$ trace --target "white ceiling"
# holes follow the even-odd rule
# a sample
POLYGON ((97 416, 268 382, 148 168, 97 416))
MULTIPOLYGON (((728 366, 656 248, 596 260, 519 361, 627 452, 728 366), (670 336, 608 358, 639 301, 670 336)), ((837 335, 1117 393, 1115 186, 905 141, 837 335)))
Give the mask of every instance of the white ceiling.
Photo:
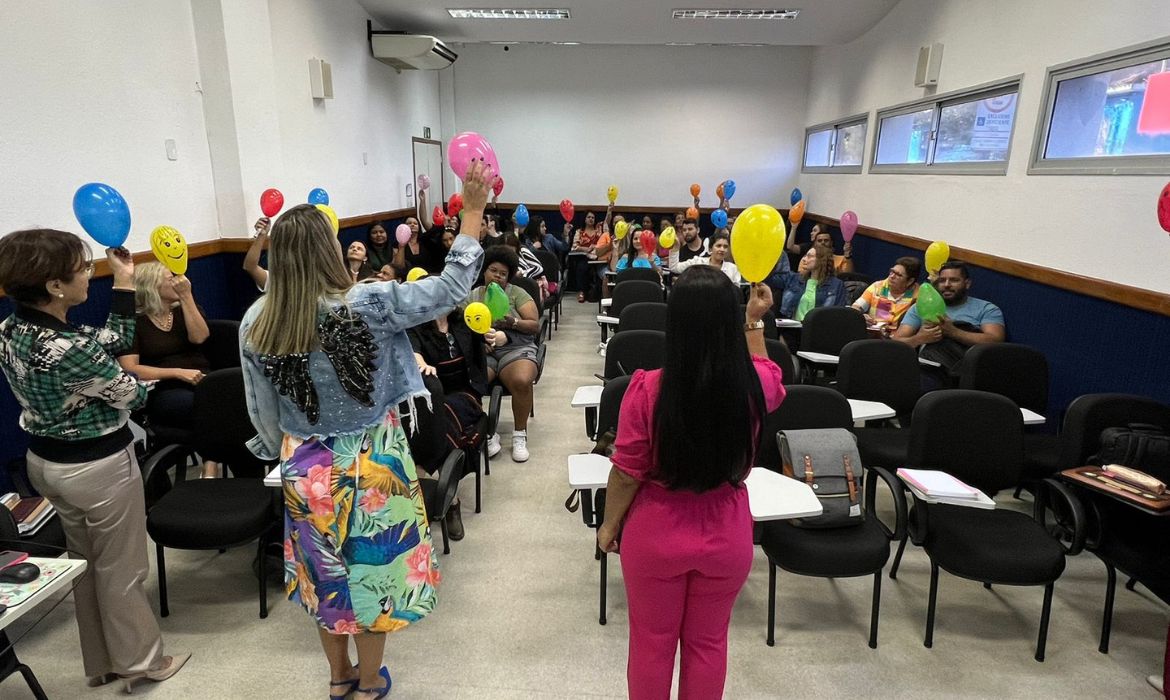
POLYGON ((533 0, 426 0, 357 0, 383 29, 433 35, 448 43, 469 43, 503 41, 530 42, 576 42, 592 44, 640 44, 663 45, 669 43, 803 45, 835 45, 847 43, 862 35, 884 17, 899 0, 780 0, 772 2, 749 0, 564 0, 535 4, 533 0), (569 9, 570 20, 502 20, 452 19, 447 8, 510 8, 529 7, 569 9), (670 13, 675 9, 800 9, 800 14, 796 20, 674 20, 670 13))

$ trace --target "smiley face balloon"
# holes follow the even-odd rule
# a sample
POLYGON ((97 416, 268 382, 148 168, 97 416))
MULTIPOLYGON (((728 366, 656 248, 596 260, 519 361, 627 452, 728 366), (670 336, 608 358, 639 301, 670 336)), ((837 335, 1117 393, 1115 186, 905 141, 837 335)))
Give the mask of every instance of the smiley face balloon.
POLYGON ((468 328, 474 332, 482 335, 491 329, 492 320, 491 313, 486 304, 479 302, 472 302, 465 308, 464 319, 468 328))
POLYGON ((152 252, 161 263, 169 270, 176 275, 183 275, 187 271, 188 263, 188 246, 182 234, 176 229, 166 226, 159 226, 152 231, 150 238, 152 252))

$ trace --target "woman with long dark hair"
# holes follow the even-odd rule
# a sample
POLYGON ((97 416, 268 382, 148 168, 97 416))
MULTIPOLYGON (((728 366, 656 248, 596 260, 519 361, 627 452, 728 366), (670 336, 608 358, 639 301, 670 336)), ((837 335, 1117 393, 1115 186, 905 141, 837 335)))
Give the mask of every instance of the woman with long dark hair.
POLYGON ((761 318, 773 305, 769 288, 759 283, 753 286, 744 324, 737 289, 721 271, 708 265, 689 269, 675 282, 668 306, 666 354, 663 370, 635 371, 622 403, 608 486, 605 517, 597 536, 602 551, 615 552, 621 531, 621 559, 629 606, 630 638, 627 676, 630 699, 670 697, 676 649, 681 645, 680 699, 722 698, 726 669, 727 632, 732 606, 749 573, 753 556, 752 523, 744 480, 752 467, 762 417, 777 408, 785 395, 780 369, 767 357, 761 318))

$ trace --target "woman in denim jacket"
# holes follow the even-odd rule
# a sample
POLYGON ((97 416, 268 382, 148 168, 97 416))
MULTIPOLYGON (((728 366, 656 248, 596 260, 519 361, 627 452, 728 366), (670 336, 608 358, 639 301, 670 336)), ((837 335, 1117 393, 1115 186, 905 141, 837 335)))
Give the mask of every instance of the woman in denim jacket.
POLYGON ((331 673, 331 696, 381 698, 390 688, 390 673, 381 665, 386 635, 421 619, 433 609, 440 578, 416 471, 397 411, 398 404, 426 394, 405 330, 447 313, 466 296, 480 270, 480 221, 494 175, 478 162, 468 171, 463 192, 465 207, 462 230, 447 256, 443 273, 412 284, 377 282, 354 285, 343 261, 339 243, 327 220, 311 205, 298 206, 285 213, 274 225, 270 253, 271 266, 267 293, 249 309, 241 325, 241 348, 249 414, 258 434, 248 445, 261 458, 279 459, 286 507, 284 547, 286 590, 315 617, 331 673), (354 637, 359 663, 356 669, 349 657, 349 636, 354 637))
POLYGON ((801 259, 797 271, 792 271, 779 266, 766 281, 780 299, 780 317, 803 321, 805 314, 813 308, 828 306, 845 306, 850 302, 843 282, 834 275, 832 250, 813 245, 801 259))

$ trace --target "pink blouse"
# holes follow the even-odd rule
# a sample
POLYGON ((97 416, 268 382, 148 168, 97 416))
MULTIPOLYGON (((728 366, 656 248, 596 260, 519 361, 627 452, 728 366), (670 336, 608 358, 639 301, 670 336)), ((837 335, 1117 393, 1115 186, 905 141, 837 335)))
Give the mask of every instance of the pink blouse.
MULTIPOLYGON (((653 441, 654 433, 653 423, 662 370, 643 371, 638 369, 633 375, 622 402, 615 444, 615 451, 611 459, 613 466, 638 481, 648 481, 657 468, 657 452, 653 441)), ((760 380, 766 411, 770 413, 777 409, 786 395, 780 368, 767 357, 753 356, 752 360, 760 380)), ((759 421, 755 420, 757 431, 759 421)))

